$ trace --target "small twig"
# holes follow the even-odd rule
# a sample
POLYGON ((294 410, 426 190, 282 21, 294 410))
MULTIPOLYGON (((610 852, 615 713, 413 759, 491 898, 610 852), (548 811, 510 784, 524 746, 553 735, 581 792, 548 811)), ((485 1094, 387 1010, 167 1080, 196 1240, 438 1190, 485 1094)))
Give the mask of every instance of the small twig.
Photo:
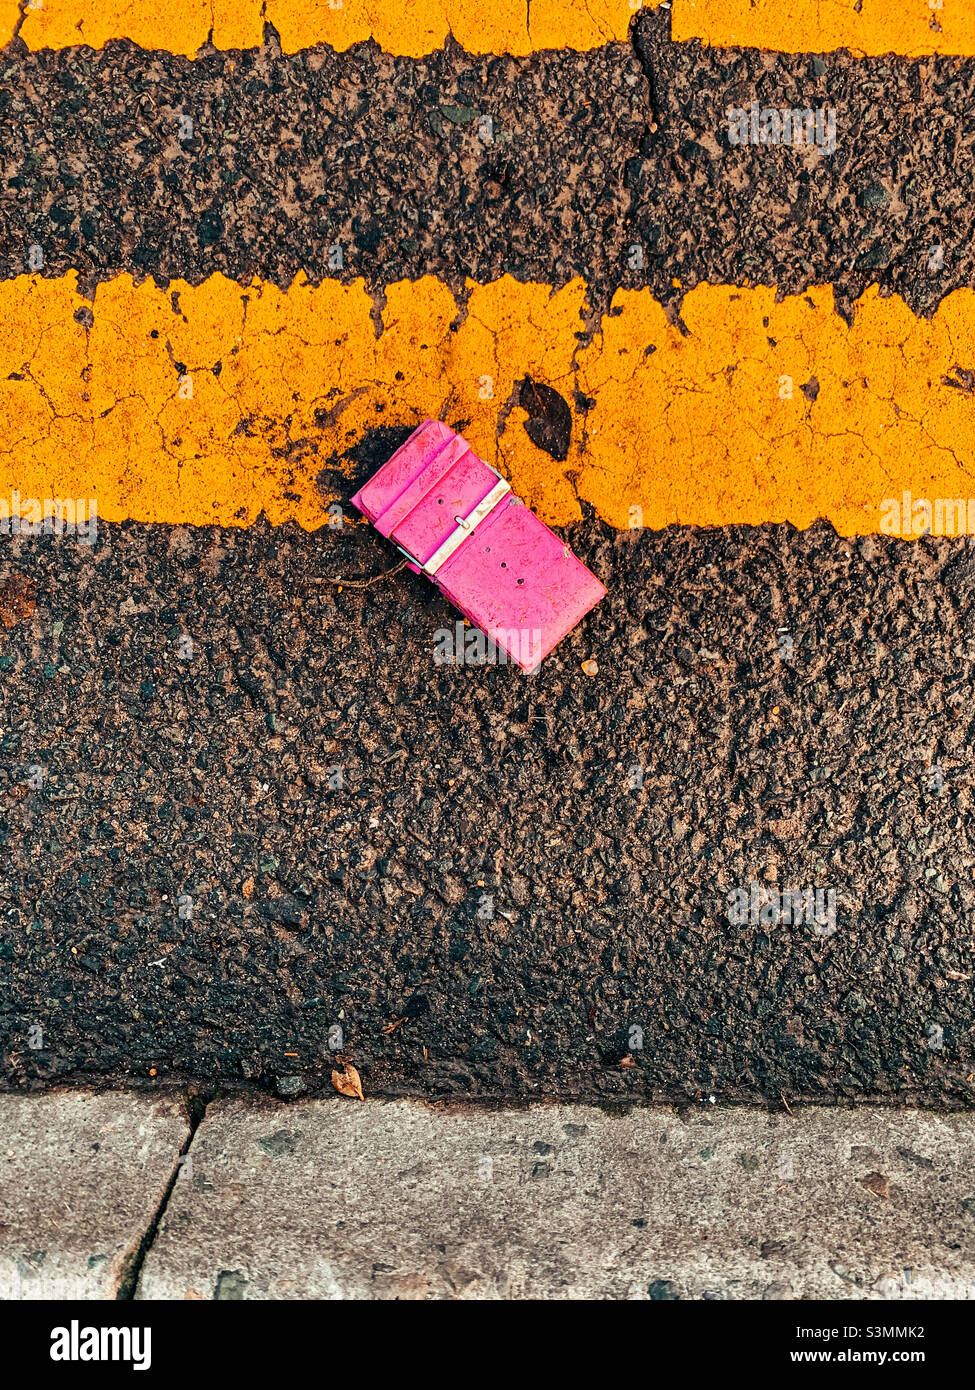
POLYGON ((315 577, 312 582, 323 582, 344 587, 366 589, 371 587, 375 584, 398 573, 411 562, 404 560, 391 569, 383 572, 365 581, 353 581, 341 578, 315 577))

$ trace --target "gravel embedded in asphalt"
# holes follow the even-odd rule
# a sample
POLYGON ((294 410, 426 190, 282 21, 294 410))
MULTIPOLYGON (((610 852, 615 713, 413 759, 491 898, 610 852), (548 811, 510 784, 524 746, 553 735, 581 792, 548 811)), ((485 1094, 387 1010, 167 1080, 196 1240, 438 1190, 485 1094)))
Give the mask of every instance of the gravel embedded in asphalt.
POLYGON ((554 49, 520 58, 468 55, 454 43, 421 59, 393 58, 367 42, 338 55, 325 45, 283 56, 272 30, 263 48, 238 52, 203 51, 194 59, 143 50, 128 41, 32 53, 15 39, 0 79, 0 112, 5 136, 0 197, 0 275, 78 273, 83 288, 124 273, 198 283, 216 271, 246 283, 255 275, 286 288, 296 276, 362 278, 375 296, 396 280, 435 275, 461 293, 468 277, 482 284, 506 274, 559 287, 581 276, 596 314, 606 311, 616 290, 648 286, 675 316, 686 292, 699 283, 775 285, 785 295, 832 283, 843 314, 871 286, 902 295, 916 313, 930 314, 951 290, 975 284, 972 198, 975 59, 769 53, 671 42, 668 10, 640 14, 628 42, 581 53, 554 49), (731 143, 730 111, 752 111, 821 112, 821 134, 810 144, 731 143))
POLYGON ((2 1084, 22 1088, 86 1078, 331 1094, 331 1070, 351 1060, 368 1095, 758 1100, 871 1098, 957 1106, 972 1102, 972 881, 970 723, 975 673, 967 617, 975 586, 975 552, 967 541, 840 540, 825 524, 621 534, 590 521, 567 536, 611 592, 532 678, 502 666, 436 666, 435 634, 458 618, 428 582, 403 571, 365 590, 327 582, 378 575, 399 557, 363 524, 335 529, 199 529, 101 524, 94 549, 65 538, 3 539, 0 590, 30 588, 33 611, 0 632, 0 1012, 2 1084), (836 893, 833 923, 772 924, 748 918, 751 885, 836 893), (746 921, 728 920, 740 889, 746 921))

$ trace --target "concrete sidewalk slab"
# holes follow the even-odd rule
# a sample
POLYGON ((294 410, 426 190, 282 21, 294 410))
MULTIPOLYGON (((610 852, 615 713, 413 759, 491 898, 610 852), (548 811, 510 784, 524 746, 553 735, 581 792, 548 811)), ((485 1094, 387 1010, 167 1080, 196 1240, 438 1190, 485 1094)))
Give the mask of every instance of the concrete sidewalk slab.
POLYGON ((0 1095, 0 1299, 114 1299, 125 1282, 164 1197, 190 1129, 185 1106, 178 1097, 157 1098, 115 1093, 62 1092, 43 1095, 0 1095))
POLYGON ((208 1107, 143 1268, 136 1297, 152 1299, 443 1299, 558 1298, 847 1299, 972 1297, 975 1292, 975 1179, 971 1172, 975 1117, 910 1111, 810 1109, 777 1116, 751 1109, 639 1110, 616 1116, 594 1107, 545 1106, 494 1112, 430 1107, 415 1101, 357 1103, 339 1099, 290 1105, 221 1100, 208 1107))

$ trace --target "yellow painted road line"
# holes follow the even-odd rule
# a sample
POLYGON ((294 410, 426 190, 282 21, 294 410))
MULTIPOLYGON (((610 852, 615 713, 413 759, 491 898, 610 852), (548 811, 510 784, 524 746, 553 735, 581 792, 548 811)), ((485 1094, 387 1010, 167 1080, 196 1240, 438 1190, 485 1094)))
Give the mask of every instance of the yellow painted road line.
POLYGON ((975 291, 956 290, 929 321, 871 289, 858 303, 852 328, 835 313, 829 287, 776 302, 773 289, 701 285, 687 294, 676 326, 648 291, 620 291, 594 337, 580 341, 586 287, 578 280, 559 290, 505 279, 471 289, 464 313, 446 286, 431 277, 388 287, 379 337, 363 282, 241 286, 216 274, 197 288, 176 281, 167 291, 125 275, 99 285, 91 302, 80 297, 74 272, 59 280, 25 276, 0 284, 0 510, 16 489, 22 499, 95 497, 103 519, 248 525, 263 511, 271 521, 321 526, 337 487, 323 495, 316 477, 375 427, 410 427, 429 414, 461 426, 473 445, 550 524, 578 519, 581 498, 616 527, 790 521, 801 528, 824 516, 844 535, 882 531, 885 498, 975 498, 975 291), (529 439, 515 388, 526 375, 554 387, 574 411, 568 460, 558 463, 529 439))
MULTIPOLYGON (((112 38, 128 38, 147 50, 158 49, 192 57, 208 39, 219 49, 251 48, 261 45, 265 19, 278 29, 285 53, 327 42, 339 52, 370 38, 390 54, 419 57, 442 47, 449 33, 470 53, 524 54, 550 48, 586 50, 627 38, 630 22, 639 10, 655 8, 666 0, 531 0, 495 0, 488 6, 477 0, 401 0, 396 4, 381 4, 376 0, 167 0, 26 0, 19 32, 29 49, 61 48, 84 43, 99 49, 112 38)), ((711 46, 742 46, 790 52, 818 52, 845 47, 862 54, 975 55, 975 7, 970 0, 848 0, 672 0, 672 37, 678 41, 699 38, 711 46)), ((22 17, 19 0, 0 0, 0 44, 9 41, 22 17)))
MULTIPOLYGON (((396 4, 372 0, 164 0, 27 0, 20 36, 31 49, 58 48, 84 43, 98 49, 112 38, 127 38, 146 49, 160 49, 192 57, 208 39, 220 50, 261 46, 265 21, 273 24, 287 53, 325 42, 340 51, 371 38, 386 52, 416 58, 441 48, 450 33, 468 53, 525 54, 549 48, 589 49, 626 38, 630 22, 640 5, 626 0, 530 0, 490 0, 396 0, 396 4)), ((0 0, 0 43, 9 41, 21 16, 17 0, 0 0)), ((645 8, 655 8, 663 0, 642 0, 645 8)))
POLYGON ((860 55, 894 54, 915 57, 937 54, 968 56, 975 54, 975 5, 972 0, 674 0, 672 15, 672 38, 677 41, 699 38, 713 47, 749 47, 795 53, 811 53, 847 48, 860 55))

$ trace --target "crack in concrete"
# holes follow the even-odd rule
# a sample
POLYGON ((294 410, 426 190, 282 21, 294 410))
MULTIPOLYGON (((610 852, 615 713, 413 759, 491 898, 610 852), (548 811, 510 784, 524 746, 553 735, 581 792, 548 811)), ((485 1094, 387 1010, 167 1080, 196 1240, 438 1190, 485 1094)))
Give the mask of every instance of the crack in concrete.
POLYGON ((123 1262, 123 1268, 116 1296, 117 1301, 131 1301, 135 1299, 139 1281, 145 1261, 154 1243, 177 1182, 183 1171, 184 1160, 188 1154, 197 1130, 205 1117, 207 1102, 194 1092, 186 1096, 187 1117, 189 1122, 189 1131, 176 1159, 173 1169, 161 1198, 141 1236, 123 1262))

